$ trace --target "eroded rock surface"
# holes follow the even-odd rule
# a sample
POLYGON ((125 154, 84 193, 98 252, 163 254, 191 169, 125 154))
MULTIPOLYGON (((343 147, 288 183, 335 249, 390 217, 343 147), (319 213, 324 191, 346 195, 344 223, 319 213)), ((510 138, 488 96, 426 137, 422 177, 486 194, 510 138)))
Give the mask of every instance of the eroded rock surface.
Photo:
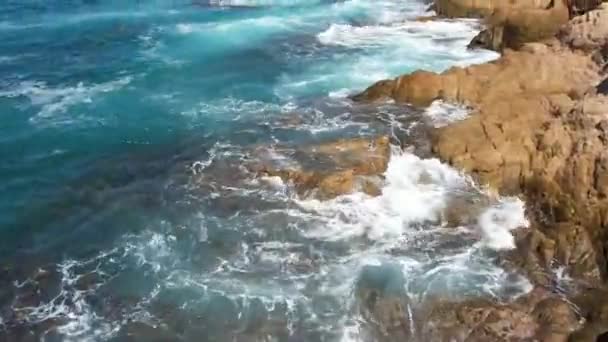
POLYGON ((527 44, 521 51, 508 51, 497 61, 465 68, 455 67, 440 74, 427 71, 418 71, 389 80, 380 81, 354 97, 355 101, 379 101, 389 99, 402 103, 409 103, 419 106, 426 106, 437 99, 473 105, 480 110, 495 104, 508 103, 512 100, 520 98, 524 100, 539 94, 565 94, 580 97, 589 87, 591 82, 598 79, 599 66, 589 56, 575 52, 555 42, 553 45, 535 43, 527 44))
POLYGON ((575 307, 561 298, 541 288, 538 288, 512 303, 502 304, 483 299, 470 299, 459 302, 443 302, 431 303, 428 310, 425 314, 419 329, 420 339, 424 341, 557 341, 567 341, 569 335, 580 327, 580 319, 576 312, 575 307))
POLYGON ((381 178, 387 167, 390 156, 390 145, 388 137, 384 136, 374 139, 359 138, 355 139, 345 139, 328 143, 300 148, 295 154, 301 156, 298 165, 281 166, 268 163, 254 166, 257 175, 264 177, 279 177, 283 182, 292 183, 299 194, 305 196, 315 196, 321 199, 328 199, 356 191, 362 191, 371 195, 379 195, 381 178))
MULTIPOLYGON (((484 17, 487 29, 483 31, 472 40, 470 47, 478 47, 501 51, 505 48, 519 48, 525 43, 543 40, 554 36, 563 26, 567 24, 569 19, 576 14, 583 14, 596 8, 603 2, 599 0, 564 0, 542 1, 479 1, 437 0, 435 5, 439 14, 449 17, 457 16, 462 17, 484 17)), ((606 25, 604 16, 594 12, 593 16, 580 16, 574 20, 588 22, 594 29, 585 29, 588 37, 583 40, 601 40, 602 31, 595 29, 606 25)), ((577 31, 576 36, 580 36, 577 31)))
MULTIPOLYGON (((520 302, 501 305, 480 301, 434 305, 424 332, 426 340, 485 341, 592 341, 608 331, 608 318, 606 300, 592 301, 593 296, 604 295, 608 270, 608 98, 605 94, 605 75, 608 58, 608 8, 605 4, 567 22, 554 37, 541 42, 517 44, 518 50, 506 50, 501 58, 493 62, 464 68, 453 68, 439 74, 423 70, 379 82, 352 99, 363 101, 380 101, 389 99, 418 106, 427 106, 436 100, 465 104, 474 108, 469 118, 435 130, 432 135, 432 150, 443 160, 465 171, 504 194, 524 194, 532 224, 529 229, 516 232, 517 249, 506 254, 505 263, 525 273, 535 285, 557 292, 578 293, 573 306, 556 295, 544 295, 542 300, 530 302, 530 295, 520 302), (573 283, 573 289, 561 287, 565 281, 573 283)), ((439 11, 454 11, 443 15, 472 16, 471 12, 457 6, 465 4, 477 6, 475 15, 495 17, 502 11, 490 6, 491 1, 454 1, 437 1, 439 11)), ((534 7, 538 2, 528 1, 529 7, 514 1, 512 11, 546 11, 547 7, 534 7)), ((572 3, 586 10, 593 8, 599 3, 585 4, 573 1, 566 7, 572 15, 572 3)), ((498 47, 492 35, 483 38, 498 47)))
POLYGON ((512 0, 510 1, 498 0, 435 0, 435 10, 440 15, 452 18, 463 17, 484 17, 490 15, 497 10, 506 10, 539 9, 545 9, 551 6, 553 2, 552 0, 512 0))

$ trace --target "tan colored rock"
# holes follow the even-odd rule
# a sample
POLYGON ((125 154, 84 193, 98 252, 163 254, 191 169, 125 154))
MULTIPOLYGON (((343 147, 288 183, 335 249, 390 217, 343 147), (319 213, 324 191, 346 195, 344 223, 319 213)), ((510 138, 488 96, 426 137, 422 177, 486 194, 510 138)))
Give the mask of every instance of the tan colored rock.
POLYGON ((427 303, 429 307, 424 315, 419 331, 420 340, 427 341, 543 341, 567 341, 569 334, 578 329, 580 325, 575 310, 570 304, 540 288, 538 288, 514 302, 504 304, 482 299, 471 299, 458 302, 443 301, 427 303))
POLYGON ((304 156, 300 167, 277 168, 276 166, 268 165, 257 166, 254 171, 263 176, 277 176, 286 182, 292 183, 299 194, 305 196, 313 195, 321 199, 329 199, 356 191, 362 191, 375 197, 380 194, 380 178, 388 166, 390 155, 390 145, 388 137, 384 136, 376 139, 344 139, 329 143, 304 147, 298 150, 297 154, 304 156))
POLYGON ((488 16, 498 9, 544 9, 550 6, 552 2, 551 0, 513 0, 509 1, 499 0, 435 0, 435 10, 440 15, 452 18, 465 17, 479 18, 488 16))
POLYGON ((604 4, 597 9, 580 16, 573 18, 561 31, 559 35, 560 40, 573 48, 589 51, 599 49, 608 43, 608 4, 604 4))
POLYGON ((597 249, 593 242, 587 229, 583 227, 567 223, 545 226, 537 224, 528 229, 516 233, 516 249, 508 253, 507 259, 515 265, 517 270, 523 270, 533 283, 544 286, 551 286, 554 282, 554 270, 558 267, 563 267, 565 274, 584 286, 598 286, 602 284, 600 265, 598 261, 597 249))
POLYGON ((543 286, 551 286, 553 279, 551 269, 555 253, 555 241, 546 236, 546 235, 534 226, 529 229, 522 230, 515 232, 516 242, 516 249, 508 252, 505 259, 512 264, 513 268, 518 271, 523 272, 532 283, 543 286))
MULTIPOLYGON (((478 47, 485 48, 497 51, 501 51, 506 48, 519 49, 526 43, 544 40, 555 36, 564 25, 568 23, 569 17, 568 8, 562 4, 554 6, 550 8, 530 9, 522 9, 518 8, 512 9, 507 8, 503 9, 498 9, 486 19, 486 25, 488 28, 476 36, 469 45, 471 47, 478 47)), ((556 4, 561 4, 561 2, 556 2, 556 4)))
POLYGON ((303 150, 312 154, 320 154, 332 160, 338 168, 352 168, 354 173, 360 175, 373 175, 383 173, 386 169, 389 161, 390 153, 390 145, 388 136, 384 136, 376 139, 364 139, 360 138, 354 139, 342 139, 335 142, 312 146, 303 150))
MULTIPOLYGON (((434 7, 438 15, 451 18, 462 17, 485 18, 487 28, 474 38, 469 46, 485 48, 501 52, 505 48, 519 48, 525 43, 543 40, 555 36, 574 14, 581 14, 593 10, 600 4, 602 0, 512 0, 508 1, 500 0, 435 0, 434 7)), ((566 32, 567 40, 576 45, 583 45, 588 44, 590 40, 595 44, 605 39, 602 30, 605 25, 605 16, 601 15, 596 11, 590 15, 577 17, 575 21, 569 24, 566 32)))
MULTIPOLYGON (((353 99, 375 101, 390 98, 397 102, 425 106, 438 99, 468 105, 475 109, 469 118, 435 130, 432 135, 432 149, 440 158, 465 171, 504 194, 525 194, 533 223, 531 230, 517 232, 517 249, 509 259, 519 269, 523 269, 535 284, 550 286, 554 285, 553 266, 564 266, 567 273, 583 288, 600 286, 608 273, 608 114, 608 97, 596 93, 595 87, 602 78, 602 64, 607 61, 596 58, 598 53, 604 54, 604 21, 592 21, 605 11, 602 7, 570 22, 557 39, 523 44, 518 51, 506 50, 501 58, 494 62, 463 68, 453 68, 440 74, 426 71, 419 71, 374 85, 353 99)), ((435 305, 420 331, 426 340, 485 341, 525 340, 566 341, 582 321, 569 304, 552 295, 539 300, 500 305, 468 301, 458 304, 435 305)), ((572 336, 598 336, 608 324, 608 305, 594 305, 589 298, 579 300, 587 326, 572 336)), ((489 4, 482 1, 455 1, 445 1, 450 4, 489 4)))
POLYGON ((580 279, 588 281, 590 285, 599 285, 601 281, 600 269, 597 262, 597 257, 593 243, 586 229, 580 226, 573 226, 569 224, 560 224, 548 230, 549 237, 550 235, 556 243, 555 258, 559 265, 565 266, 568 273, 574 279, 580 279))
POLYGON ((484 104, 495 104, 503 100, 508 106, 508 99, 537 94, 581 94, 590 87, 589 82, 598 79, 598 67, 589 56, 580 55, 560 46, 554 47, 541 44, 529 44, 521 51, 507 51, 498 61, 464 68, 454 67, 441 74, 425 71, 418 71, 398 77, 394 80, 381 81, 373 85, 360 94, 352 98, 356 101, 378 101, 391 98, 398 102, 406 102, 418 106, 426 106, 438 99, 480 106, 484 104))

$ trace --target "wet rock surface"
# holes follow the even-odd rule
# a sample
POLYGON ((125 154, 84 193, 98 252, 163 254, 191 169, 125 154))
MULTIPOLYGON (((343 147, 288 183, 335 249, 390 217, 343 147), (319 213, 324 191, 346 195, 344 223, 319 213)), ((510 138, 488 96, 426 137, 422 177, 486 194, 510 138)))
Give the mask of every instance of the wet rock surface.
POLYGON ((423 341, 566 341, 570 333, 576 330, 580 325, 578 316, 573 305, 559 297, 541 288, 537 288, 514 302, 501 304, 491 300, 483 299, 470 299, 458 302, 436 302, 429 305, 429 310, 424 313, 424 324, 420 326, 419 332, 423 341))
POLYGON ((425 107, 437 99, 473 106, 473 114, 468 118, 433 131, 432 150, 443 160, 471 174, 478 180, 505 194, 525 195, 532 224, 530 229, 515 231, 516 249, 502 254, 499 258, 504 265, 524 273, 537 288, 513 303, 500 304, 492 300, 432 303, 428 305, 428 324, 418 329, 426 341, 594 341, 608 330, 604 300, 593 302, 591 298, 603 296, 608 269, 607 250, 608 195, 606 175, 608 171, 608 99, 605 86, 607 23, 608 6, 597 1, 542 4, 538 2, 501 2, 510 9, 500 9, 494 2, 436 1, 437 12, 444 16, 485 17, 491 25, 471 45, 501 50, 509 47, 498 61, 465 68, 453 68, 440 74, 422 71, 379 82, 353 98, 357 101, 383 101, 388 99, 425 107), (522 40, 514 41, 508 35, 509 24, 517 28, 517 40, 527 35, 522 29, 526 22, 538 25, 530 31, 539 30, 522 40), (533 15, 559 7, 551 28, 544 31, 542 17, 533 15), (578 11, 587 12, 563 25, 569 16, 578 11))
POLYGON ((561 29, 558 36, 564 43, 575 49, 581 49, 590 52, 596 50, 600 50, 605 46, 608 41, 608 4, 603 4, 597 9, 590 11, 583 15, 574 18, 566 25, 561 29))
POLYGON ((504 103, 508 101, 520 99, 524 101, 536 95, 566 94, 573 96, 581 95, 590 87, 590 83, 598 79, 599 67, 592 60, 590 56, 577 53, 555 42, 551 44, 530 43, 525 46, 519 51, 508 51, 497 61, 465 68, 454 67, 441 74, 425 71, 418 71, 390 80, 381 81, 352 98, 357 101, 378 101, 393 99, 400 103, 409 103, 419 106, 427 106, 437 99, 473 105, 479 110, 483 110, 487 106, 504 103))
POLYGON ((536 1, 522 0, 509 1, 493 0, 478 1, 472 0, 435 0, 435 10, 441 15, 454 18, 459 17, 485 17, 500 9, 544 9, 550 6, 553 1, 549 0, 534 0, 536 1))
POLYGON ((370 139, 360 138, 347 140, 343 140, 299 148, 293 153, 298 165, 285 165, 265 163, 255 165, 251 168, 261 177, 265 177, 267 181, 273 182, 272 177, 277 177, 283 182, 292 184, 301 196, 311 196, 323 199, 328 199, 359 190, 373 196, 379 194, 382 175, 387 167, 390 155, 390 147, 389 138, 385 136, 380 138, 370 139))

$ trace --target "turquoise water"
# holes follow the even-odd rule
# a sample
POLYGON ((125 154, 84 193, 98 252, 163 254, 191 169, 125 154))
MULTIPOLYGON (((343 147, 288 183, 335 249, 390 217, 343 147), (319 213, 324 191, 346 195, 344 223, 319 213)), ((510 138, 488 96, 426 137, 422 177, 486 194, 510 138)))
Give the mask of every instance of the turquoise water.
MULTIPOLYGON (((390 133, 405 139, 425 114, 420 111, 388 104, 380 107, 353 105, 347 97, 376 81, 421 68, 436 71, 495 58, 492 53, 466 51, 466 43, 477 32, 474 21, 415 22, 411 19, 424 14, 425 4, 417 1, 296 1, 132 1, 21 1, 0 2, 0 141, 2 162, 0 169, 0 255, 1 259, 0 320, 4 335, 18 339, 82 341, 128 340, 129 329, 169 335, 168 340, 319 341, 348 340, 357 320, 351 303, 354 281, 368 258, 417 269, 421 277, 411 280, 414 287, 441 273, 442 261, 423 252, 396 253, 405 258, 392 258, 386 240, 360 241, 355 230, 337 241, 321 231, 333 231, 336 212, 323 212, 284 189, 264 189, 241 166, 259 156, 255 147, 272 146, 264 155, 284 153, 297 146, 348 137, 390 133)), ((494 268, 481 259, 469 278, 454 281, 454 292, 485 291, 466 284, 498 276, 494 268)), ((440 180, 447 167, 407 158, 405 168, 437 168, 440 180)), ((445 255, 468 257, 470 239, 459 240, 445 255)), ((360 217, 338 227, 342 233, 363 222, 360 217)), ((348 202, 325 204, 337 208, 358 208, 348 202)), ((370 199, 358 199, 363 217, 370 199)), ((423 219, 399 216, 399 225, 423 219)))

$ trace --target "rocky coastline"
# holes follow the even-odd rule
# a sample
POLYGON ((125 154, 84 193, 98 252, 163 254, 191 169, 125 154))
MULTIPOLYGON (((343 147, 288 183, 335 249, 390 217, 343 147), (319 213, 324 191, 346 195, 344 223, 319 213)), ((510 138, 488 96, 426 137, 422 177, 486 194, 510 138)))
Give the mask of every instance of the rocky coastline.
MULTIPOLYGON (((531 283, 530 291, 512 300, 493 298, 426 298, 412 310, 410 298, 399 288, 407 274, 384 272, 371 266, 362 271, 353 291, 366 337, 371 341, 492 341, 588 342, 608 340, 608 4, 598 0, 433 0, 431 5, 438 16, 423 19, 480 18, 486 28, 471 41, 470 49, 484 48, 501 52, 501 57, 492 62, 464 67, 453 67, 441 73, 420 70, 388 80, 380 80, 361 93, 351 97, 353 101, 370 106, 387 101, 425 109, 436 101, 471 108, 468 118, 437 127, 424 127, 428 146, 413 146, 390 135, 352 138, 301 146, 263 145, 248 146, 246 158, 236 157, 207 165, 196 163, 185 171, 180 169, 178 183, 192 186, 196 191, 212 193, 215 185, 254 181, 270 187, 289 184, 298 196, 326 201, 349 193, 360 192, 372 197, 381 195, 392 152, 406 148, 418 155, 435 157, 472 177, 479 184, 488 186, 488 193, 520 197, 525 200, 529 227, 513 230, 515 249, 491 252, 493 260, 505 269, 524 275, 531 283), (278 161, 271 155, 277 151, 288 156, 292 163, 278 161)), ((174 307, 154 307, 159 317, 173 318, 169 325, 150 327, 140 322, 129 322, 119 333, 117 341, 152 340, 168 341, 175 338, 171 331, 187 325, 199 326, 200 316, 189 318, 174 307)), ((490 196, 472 201, 464 195, 451 199, 441 214, 441 227, 447 229, 478 224, 480 202, 493 200, 490 196)), ((20 287, 15 305, 27 309, 55 295, 51 284, 57 283, 58 274, 39 268, 29 282, 20 287)), ((232 340, 259 341, 289 335, 284 322, 266 318, 232 336, 232 340)), ((240 210, 258 210, 260 203, 243 203, 237 199, 219 196, 212 204, 224 215, 229 216, 240 210)), ((74 286, 83 293, 97 287, 95 274, 78 279, 74 286)), ((14 340, 0 333, 0 340, 31 341, 38 339, 24 330, 16 332, 14 340)), ((12 289, 8 280, 18 277, 3 268, 0 281, 6 289, 12 289)), ((35 336, 42 336, 53 329, 50 321, 36 326, 35 336)), ((315 268, 314 259, 305 259, 292 267, 315 268)), ((118 315, 122 306, 133 305, 125 300, 107 315, 118 315)), ((25 321, 18 310, 8 316, 14 322, 25 321)), ((178 239, 195 240, 185 232, 176 231, 178 239)), ((185 337, 195 339, 205 335, 204 325, 199 336, 185 337)), ((299 118, 289 124, 300 125, 299 118)))
POLYGON ((535 289, 514 303, 494 303, 483 299, 441 303, 430 308, 423 327, 417 331, 425 341, 600 341, 608 332, 608 299, 605 288, 608 274, 608 99, 605 88, 608 60, 608 5, 597 1, 528 0, 508 1, 436 0, 432 6, 440 17, 454 18, 465 17, 483 18, 487 27, 471 43, 471 48, 483 47, 503 52, 497 61, 463 68, 455 67, 439 74, 423 70, 378 82, 354 97, 354 101, 371 102, 390 100, 425 107, 438 100, 470 106, 474 111, 467 119, 432 131, 432 152, 442 160, 472 175, 482 184, 487 184, 502 194, 523 196, 527 204, 527 214, 532 223, 530 228, 515 232, 517 248, 504 258, 506 263, 518 268, 528 275, 535 289), (552 287, 555 267, 560 267, 572 281, 573 287, 564 291, 557 291, 552 287))

